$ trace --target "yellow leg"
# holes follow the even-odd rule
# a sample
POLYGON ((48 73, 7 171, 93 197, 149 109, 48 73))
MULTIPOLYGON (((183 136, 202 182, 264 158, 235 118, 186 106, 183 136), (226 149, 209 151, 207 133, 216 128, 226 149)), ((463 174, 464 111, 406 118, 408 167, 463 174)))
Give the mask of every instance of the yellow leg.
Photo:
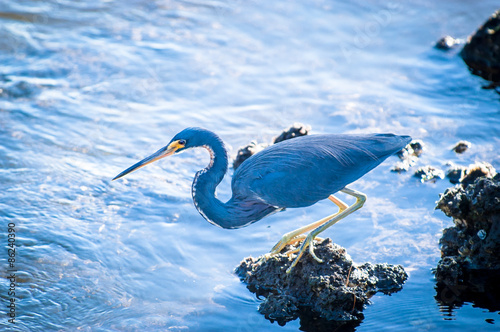
POLYGON ((329 199, 339 207, 339 211, 336 213, 313 223, 300 228, 285 234, 283 236, 280 240, 272 249, 270 253, 271 255, 279 253, 286 245, 293 244, 307 237, 303 233, 313 230, 317 228, 330 220, 348 208, 347 204, 330 194, 329 199))
MULTIPOLYGON (((309 233, 304 241, 300 247, 299 252, 297 256, 291 265, 286 272, 290 273, 293 268, 297 263, 309 245, 309 251, 313 257, 317 260, 321 261, 314 253, 313 241, 316 236, 340 220, 344 218, 348 215, 362 207, 366 199, 366 195, 346 187, 340 191, 353 196, 356 198, 356 202, 354 204, 332 216, 332 217, 309 233)), ((320 220, 323 221, 324 219, 320 220)))

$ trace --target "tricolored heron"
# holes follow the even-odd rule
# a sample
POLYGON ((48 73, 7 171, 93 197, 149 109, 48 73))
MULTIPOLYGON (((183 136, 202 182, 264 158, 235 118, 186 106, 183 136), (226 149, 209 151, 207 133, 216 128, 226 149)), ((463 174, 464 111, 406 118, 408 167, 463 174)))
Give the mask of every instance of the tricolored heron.
POLYGON ((362 207, 366 199, 366 195, 346 187, 377 166, 387 158, 407 145, 412 139, 408 136, 399 136, 391 134, 340 135, 332 134, 303 136, 284 141, 271 146, 245 160, 234 173, 231 184, 232 197, 225 203, 217 199, 215 191, 228 169, 228 156, 222 140, 214 133, 208 130, 199 128, 187 128, 176 135, 166 146, 117 175, 114 180, 157 160, 196 147, 206 148, 210 154, 210 162, 207 167, 196 173, 192 186, 192 195, 195 207, 206 220, 215 225, 229 229, 243 227, 284 209, 310 206, 321 200, 328 198, 340 208, 338 212, 311 224, 285 234, 273 248, 270 254, 277 254, 288 244, 292 244, 304 239, 299 249, 288 253, 299 252, 287 272, 291 271, 307 248, 312 256, 319 262, 322 262, 314 253, 313 241, 318 234, 356 210, 362 207), (350 207, 332 194, 339 191, 354 196, 357 201, 350 207), (311 232, 305 237, 305 232, 311 232))

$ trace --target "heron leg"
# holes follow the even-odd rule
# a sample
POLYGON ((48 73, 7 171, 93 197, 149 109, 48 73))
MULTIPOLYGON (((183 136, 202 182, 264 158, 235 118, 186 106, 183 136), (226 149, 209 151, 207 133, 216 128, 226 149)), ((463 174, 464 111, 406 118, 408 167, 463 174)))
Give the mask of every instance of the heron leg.
POLYGON ((345 188, 340 191, 355 197, 356 201, 354 204, 334 215, 330 219, 323 223, 308 234, 306 238, 300 247, 298 255, 287 270, 286 272, 290 273, 293 268, 297 263, 303 254, 305 250, 309 247, 309 251, 316 260, 321 261, 314 253, 313 241, 316 236, 340 220, 344 218, 348 215, 362 207, 366 200, 366 195, 360 192, 345 187, 345 188))
MULTIPOLYGON (((280 240, 272 249, 270 253, 271 255, 279 253, 286 245, 293 244, 307 237, 303 233, 313 230, 317 228, 330 220, 348 208, 348 205, 341 200, 330 194, 329 199, 340 208, 338 212, 320 220, 285 234, 283 236, 280 240)), ((287 252, 288 255, 290 252, 287 252)))

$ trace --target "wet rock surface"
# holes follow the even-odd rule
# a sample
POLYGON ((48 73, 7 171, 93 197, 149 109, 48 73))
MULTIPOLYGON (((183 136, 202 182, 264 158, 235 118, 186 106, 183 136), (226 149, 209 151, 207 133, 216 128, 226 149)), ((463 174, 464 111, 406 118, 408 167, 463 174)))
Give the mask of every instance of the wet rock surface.
POLYGON ((465 166, 463 166, 451 164, 450 166, 449 164, 449 168, 446 173, 446 176, 452 184, 458 184, 465 175, 466 172, 468 168, 465 166))
POLYGON ((500 310, 500 289, 498 281, 500 274, 500 174, 494 175, 490 173, 487 177, 476 177, 473 183, 464 182, 452 188, 446 190, 438 202, 436 207, 453 219, 455 226, 445 229, 440 240, 442 258, 439 262, 435 271, 437 283, 437 298, 441 303, 452 306, 460 305, 465 301, 473 302, 491 310, 500 310))
MULTIPOLYGON (((435 182, 441 179, 448 178, 451 183, 456 184, 460 183, 464 185, 471 184, 479 177, 483 176, 491 178, 497 173, 492 165, 486 162, 477 162, 468 166, 456 165, 452 163, 446 163, 447 168, 446 173, 439 167, 430 165, 420 166, 414 173, 414 177, 419 178, 422 183, 427 182, 435 182)), ((396 154, 400 159, 390 171, 401 173, 409 171, 409 169, 417 164, 421 155, 425 152, 426 147, 422 140, 414 140, 396 154)), ((472 147, 472 143, 464 140, 459 140, 451 150, 459 154, 463 153, 472 147)))
MULTIPOLYGON (((375 293, 380 292, 387 294, 400 290, 408 276, 401 265, 377 264, 366 263, 361 265, 355 265, 345 249, 334 243, 328 238, 315 245, 315 252, 324 262, 319 263, 306 253, 290 273, 285 273, 295 256, 289 257, 283 253, 266 258, 262 256, 258 258, 249 257, 243 260, 235 272, 247 285, 248 289, 258 295, 265 296, 265 300, 259 305, 259 312, 265 315, 267 319, 283 324, 300 316, 302 325, 309 326, 314 321, 315 330, 321 330, 320 326, 332 328, 332 323, 355 327, 363 317, 362 311, 369 298, 375 293)), ((285 249, 295 249, 291 245, 285 249)))
POLYGON ((493 82, 500 82, 500 10, 498 10, 471 36, 468 39, 466 44, 462 50, 461 55, 464 61, 469 67, 472 73, 493 82))
POLYGON ((459 39, 454 38, 450 36, 445 36, 438 40, 438 41, 435 45, 436 48, 442 50, 447 51, 456 47, 457 46, 463 42, 459 39))
POLYGON ((294 125, 293 125, 287 129, 286 129, 278 136, 274 138, 273 143, 274 144, 278 143, 285 140, 297 137, 302 136, 308 135, 311 130, 311 128, 309 125, 305 125, 300 123, 294 123, 294 125))
POLYGON ((462 141, 457 142, 457 144, 451 149, 455 152, 460 154, 463 153, 469 149, 472 145, 470 142, 464 140, 460 140, 462 141))
POLYGON ((495 168, 490 164, 486 162, 477 162, 468 166, 464 166, 449 164, 449 168, 447 171, 446 176, 452 184, 456 184, 460 183, 464 187, 468 185, 473 183, 477 178, 482 177, 492 178, 496 173, 495 168))
POLYGON ((414 174, 415 177, 420 178, 420 181, 423 182, 431 181, 435 181, 439 179, 443 179, 445 177, 444 172, 440 169, 433 166, 424 166, 417 169, 417 170, 414 174))
POLYGON ((233 162, 233 168, 235 169, 241 165, 241 163, 247 159, 254 154, 258 153, 269 145, 264 143, 260 143, 260 144, 254 141, 251 141, 247 146, 241 147, 238 151, 235 159, 233 162))
POLYGON ((477 162, 470 165, 465 171, 463 175, 459 180, 459 181, 465 189, 466 185, 473 184, 476 180, 476 179, 481 177, 492 178, 496 175, 496 171, 494 167, 490 164, 486 162, 477 162))
POLYGON ((392 169, 393 172, 397 172, 399 173, 408 171, 410 167, 412 167, 416 163, 418 159, 424 151, 425 147, 423 141, 419 140, 412 140, 408 145, 396 154, 399 157, 400 161, 396 163, 396 164, 392 169))
MULTIPOLYGON (((235 159, 233 162, 233 168, 236 169, 247 159, 254 154, 258 153, 270 144, 264 143, 258 143, 253 141, 246 146, 239 148, 235 159)), ((285 140, 309 134, 311 128, 310 126, 298 123, 296 123, 290 127, 286 129, 278 136, 274 138, 272 144, 275 144, 285 140)))

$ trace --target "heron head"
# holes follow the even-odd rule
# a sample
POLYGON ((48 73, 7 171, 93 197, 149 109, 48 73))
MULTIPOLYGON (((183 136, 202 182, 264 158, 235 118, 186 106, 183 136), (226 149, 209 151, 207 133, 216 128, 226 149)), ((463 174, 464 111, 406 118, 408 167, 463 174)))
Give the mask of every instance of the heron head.
POLYGON ((192 146, 190 143, 189 137, 185 135, 183 137, 183 131, 178 134, 164 147, 160 149, 156 152, 133 165, 125 170, 119 174, 111 180, 116 180, 138 169, 156 161, 163 158, 180 152, 192 146))
POLYGON ((208 139, 213 138, 214 134, 207 130, 193 127, 194 128, 186 128, 173 137, 171 141, 167 145, 151 155, 138 162, 122 172, 111 180, 115 180, 124 176, 140 168, 160 159, 183 151, 187 149, 204 145, 208 139))

